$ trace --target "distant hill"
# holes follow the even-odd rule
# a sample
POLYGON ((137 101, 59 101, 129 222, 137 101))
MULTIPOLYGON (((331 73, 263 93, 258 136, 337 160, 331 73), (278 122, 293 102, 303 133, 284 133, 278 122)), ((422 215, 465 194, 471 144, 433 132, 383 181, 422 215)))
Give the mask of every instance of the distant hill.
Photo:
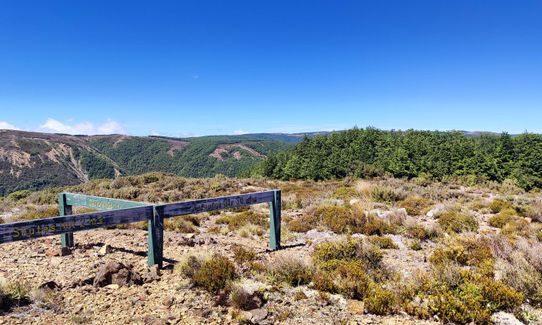
POLYGON ((22 189, 40 189, 51 186, 73 185, 97 178, 112 178, 119 175, 134 175, 152 171, 168 172, 187 177, 211 177, 217 174, 223 174, 227 176, 237 176, 249 173, 255 163, 263 159, 270 153, 284 150, 303 139, 304 134, 262 134, 231 136, 212 136, 185 138, 151 137, 142 137, 118 135, 83 136, 77 135, 53 134, 7 130, 0 130, 0 196, 22 189))

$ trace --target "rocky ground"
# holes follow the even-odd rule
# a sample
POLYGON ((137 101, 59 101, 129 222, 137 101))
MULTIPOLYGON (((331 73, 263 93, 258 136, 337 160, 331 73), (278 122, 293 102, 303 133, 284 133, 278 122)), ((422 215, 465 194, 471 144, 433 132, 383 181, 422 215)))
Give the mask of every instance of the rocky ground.
MULTIPOLYGON (((336 192, 345 186, 341 183, 331 182, 327 184, 241 184, 243 192, 274 187, 286 187, 283 193, 283 249, 274 253, 267 250, 268 232, 245 226, 238 229, 221 223, 217 220, 238 213, 231 211, 216 215, 204 214, 196 231, 187 233, 180 228, 166 230, 164 248, 165 264, 162 270, 147 267, 147 231, 140 229, 103 229, 75 233, 76 248, 68 251, 60 250, 60 238, 52 237, 0 245, 0 284, 19 283, 33 290, 27 295, 31 298, 4 310, 0 317, 0 324, 233 324, 241 323, 276 324, 437 324, 442 322, 437 316, 422 318, 409 315, 399 306, 386 316, 369 314, 363 300, 350 299, 341 294, 324 294, 310 283, 299 286, 291 286, 270 281, 263 271, 255 271, 254 264, 269 268, 279 259, 294 258, 310 264, 315 247, 322 243, 348 237, 366 240, 370 237, 363 233, 337 233, 321 225, 307 231, 296 231, 291 222, 311 215, 315 206, 327 205, 352 206, 359 204, 369 183, 346 184, 354 191, 346 196, 336 192), (249 308, 239 308, 226 301, 218 294, 212 294, 195 285, 177 269, 189 255, 211 255, 217 253, 235 261, 234 248, 239 246, 248 248, 257 253, 249 265, 236 262, 240 285, 249 293, 259 292, 256 303, 249 308)), ((501 195, 497 190, 459 187, 447 187, 445 195, 420 192, 432 202, 421 214, 414 216, 398 204, 363 203, 364 209, 381 218, 398 218, 406 230, 412 221, 427 228, 437 226, 436 216, 453 204, 461 204, 466 207, 479 200, 488 202, 501 195)), ((395 245, 395 249, 384 249, 382 264, 397 274, 397 278, 408 279, 417 272, 431 270, 430 255, 450 236, 442 233, 437 239, 420 241, 419 248, 413 249, 413 239, 403 231, 381 235, 390 238, 395 245)), ((485 210, 471 209, 479 224, 478 233, 486 235, 497 234, 500 230, 487 224, 493 213, 485 210)), ((492 321, 499 324, 515 324, 519 322, 517 317, 510 312, 499 311, 493 314, 492 321)), ((4 205, 3 217, 7 221, 24 212, 20 205, 4 205)), ((537 324, 542 317, 542 312, 534 304, 528 305, 528 323, 537 324)), ((393 183, 385 185, 403 191, 422 191, 416 186, 393 183)), ((252 208, 255 213, 268 213, 264 205, 252 208)), ((524 195, 528 199, 536 199, 537 195, 524 195)), ((439 187, 430 190, 439 191, 439 187)))
MULTIPOLYGON (((146 266, 147 232, 135 229, 118 230, 95 230, 76 234, 77 247, 66 256, 50 256, 61 255, 59 238, 46 238, 2 245, 0 251, 0 276, 6 281, 24 281, 32 287, 51 286, 51 297, 47 297, 43 303, 17 307, 0 317, 0 323, 13 324, 59 324, 74 323, 103 324, 209 324, 238 323, 238 316, 233 308, 217 306, 215 299, 205 291, 190 286, 188 282, 173 270, 173 265, 188 253, 218 252, 231 257, 230 245, 239 243, 256 248, 258 259, 267 260, 278 254, 305 255, 307 248, 302 244, 274 253, 268 252, 264 240, 212 234, 183 234, 167 231, 165 235, 165 266, 158 276, 146 266), (94 278, 102 266, 112 262, 119 262, 133 267, 133 271, 147 279, 146 283, 120 286, 114 284, 98 287, 93 285, 94 278)), ((246 311, 244 317, 257 323, 312 324, 356 323, 365 324, 390 323, 421 323, 410 317, 401 315, 385 317, 364 315, 362 303, 335 295, 328 301, 322 301, 315 290, 302 287, 308 298, 297 302, 292 298, 293 288, 272 288, 267 284, 254 280, 250 284, 254 286, 268 288, 266 304, 257 309, 246 311)), ((330 234, 313 232, 307 235, 322 238, 330 234)))

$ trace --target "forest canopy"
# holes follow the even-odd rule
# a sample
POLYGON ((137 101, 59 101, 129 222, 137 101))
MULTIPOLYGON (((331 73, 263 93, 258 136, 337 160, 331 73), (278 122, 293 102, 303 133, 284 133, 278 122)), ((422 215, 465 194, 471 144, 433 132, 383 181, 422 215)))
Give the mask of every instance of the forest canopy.
POLYGON ((542 187, 542 135, 528 133, 512 136, 506 133, 498 134, 482 134, 475 136, 470 136, 458 131, 443 132, 439 131, 385 131, 374 128, 354 129, 305 139, 291 149, 270 156, 259 164, 255 169, 254 174, 283 180, 304 179, 320 180, 342 178, 347 176, 362 177, 392 176, 402 178, 425 177, 436 180, 443 180, 447 178, 466 176, 474 176, 485 180, 501 182, 507 179, 513 180, 517 185, 526 190, 542 187))

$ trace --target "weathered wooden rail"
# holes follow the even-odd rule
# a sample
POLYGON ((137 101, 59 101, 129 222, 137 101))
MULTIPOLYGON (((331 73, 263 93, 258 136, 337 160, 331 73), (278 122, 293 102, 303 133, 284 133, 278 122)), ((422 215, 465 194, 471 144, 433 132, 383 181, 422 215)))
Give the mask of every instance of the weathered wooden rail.
POLYGON ((164 219, 186 215, 219 210, 236 208, 263 203, 269 203, 270 213, 270 228, 269 249, 274 250, 280 249, 281 195, 280 189, 270 191, 220 197, 156 205, 148 203, 106 198, 79 194, 65 193, 59 193, 59 217, 33 220, 0 225, 0 244, 4 243, 55 235, 61 235, 61 246, 66 247, 75 247, 74 232, 142 221, 148 221, 148 266, 157 265, 161 268, 163 263, 163 245, 164 219), (72 206, 86 207, 98 211, 84 214, 72 214, 72 206))

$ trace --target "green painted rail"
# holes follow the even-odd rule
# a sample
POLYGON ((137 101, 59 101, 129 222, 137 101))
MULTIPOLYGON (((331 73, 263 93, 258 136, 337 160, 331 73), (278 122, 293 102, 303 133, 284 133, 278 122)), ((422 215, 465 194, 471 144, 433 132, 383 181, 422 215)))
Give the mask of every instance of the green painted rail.
POLYGON ((275 190, 263 192, 251 193, 157 205, 148 203, 69 193, 59 193, 59 217, 4 224, 0 224, 0 244, 15 241, 25 240, 54 235, 61 235, 61 246, 66 247, 75 247, 74 232, 142 221, 148 221, 148 266, 157 265, 161 268, 163 264, 163 245, 164 219, 191 214, 235 208, 268 202, 270 211, 270 231, 269 246, 270 250, 280 250, 281 222, 281 190, 275 190), (80 214, 73 214, 73 206, 88 207, 99 212, 80 214))

